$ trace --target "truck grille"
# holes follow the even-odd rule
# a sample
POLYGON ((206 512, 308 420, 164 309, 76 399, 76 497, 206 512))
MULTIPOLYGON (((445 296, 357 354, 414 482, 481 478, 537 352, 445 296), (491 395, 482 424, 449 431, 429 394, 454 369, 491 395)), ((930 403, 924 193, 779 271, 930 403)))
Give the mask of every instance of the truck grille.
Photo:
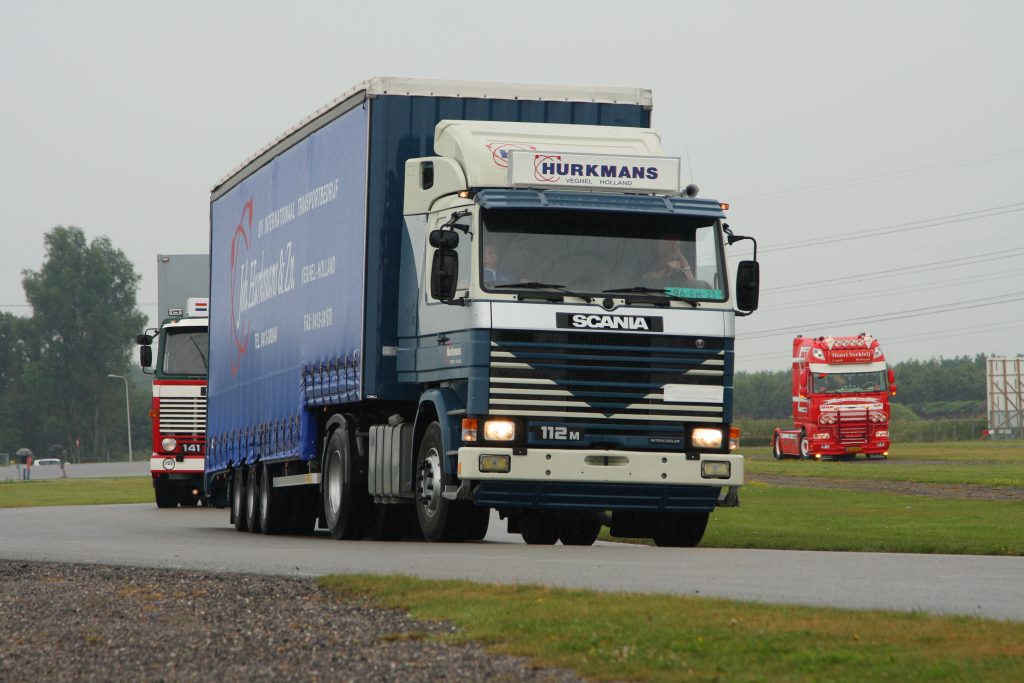
POLYGON ((207 402, 206 396, 198 396, 194 397, 161 397, 159 407, 160 433, 166 435, 180 435, 205 434, 206 424, 207 402))
POLYGON ((840 443, 850 445, 864 444, 868 441, 869 428, 869 424, 867 416, 867 411, 842 411, 838 413, 839 417, 838 428, 838 436, 840 443))
POLYGON ((668 440, 666 447, 677 447, 688 423, 723 423, 723 402, 666 402, 663 391, 665 383, 723 388, 726 375, 726 354, 722 339, 703 339, 704 348, 698 349, 696 337, 613 333, 506 331, 493 331, 490 356, 489 414, 530 417, 539 422, 552 422, 584 428, 590 446, 603 439, 622 444, 624 439, 644 447, 668 440))

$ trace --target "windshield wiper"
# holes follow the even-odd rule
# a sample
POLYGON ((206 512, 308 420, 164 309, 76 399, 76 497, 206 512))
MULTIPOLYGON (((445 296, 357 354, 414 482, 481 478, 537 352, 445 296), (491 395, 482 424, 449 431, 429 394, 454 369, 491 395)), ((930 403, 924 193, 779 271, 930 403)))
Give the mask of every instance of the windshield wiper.
POLYGON ((568 289, 564 285, 558 284, 545 283, 534 281, 529 282, 515 283, 492 285, 490 286, 495 289, 512 289, 516 288, 527 289, 554 289, 570 295, 584 300, 589 303, 593 300, 592 297, 587 296, 568 289))
POLYGON ((687 298, 671 292, 664 288, 654 288, 643 286, 636 286, 632 287, 604 289, 601 293, 606 293, 610 294, 619 293, 628 293, 657 294, 669 299, 682 301, 688 303, 695 308, 699 306, 699 302, 693 299, 687 298))

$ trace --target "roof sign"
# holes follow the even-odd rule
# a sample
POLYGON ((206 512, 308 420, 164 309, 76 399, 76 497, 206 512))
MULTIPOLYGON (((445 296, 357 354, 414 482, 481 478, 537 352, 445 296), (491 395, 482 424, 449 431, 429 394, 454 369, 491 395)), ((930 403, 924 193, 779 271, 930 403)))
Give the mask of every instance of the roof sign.
POLYGON ((555 188, 575 188, 591 190, 675 194, 679 193, 679 159, 666 157, 619 156, 514 150, 508 152, 509 183, 510 187, 555 188))
POLYGON ((188 317, 209 317, 209 298, 188 298, 187 303, 188 317))

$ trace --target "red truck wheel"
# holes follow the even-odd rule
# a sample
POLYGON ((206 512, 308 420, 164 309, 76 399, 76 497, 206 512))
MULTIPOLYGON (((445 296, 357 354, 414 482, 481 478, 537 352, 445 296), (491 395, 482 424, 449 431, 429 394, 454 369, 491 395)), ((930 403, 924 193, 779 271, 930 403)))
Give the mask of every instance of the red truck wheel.
POLYGON ((784 455, 782 451, 781 440, 779 435, 775 434, 773 438, 773 457, 778 460, 783 459, 784 455))

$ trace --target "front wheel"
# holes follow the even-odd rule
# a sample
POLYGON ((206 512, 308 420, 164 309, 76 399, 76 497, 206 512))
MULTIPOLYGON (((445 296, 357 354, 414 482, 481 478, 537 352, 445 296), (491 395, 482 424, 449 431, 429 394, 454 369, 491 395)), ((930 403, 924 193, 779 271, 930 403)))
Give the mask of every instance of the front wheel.
POLYGON ((591 546, 596 541, 602 525, 600 512, 586 511, 568 511, 563 513, 558 521, 559 537, 563 545, 591 546))
POLYGON ((811 456, 811 450, 809 444, 809 440, 806 434, 802 433, 800 441, 800 449, 801 457, 808 460, 811 456))
POLYGON ((775 459, 780 460, 784 457, 783 455, 780 436, 776 434, 773 439, 773 456, 775 459))
POLYGON ((444 497, 443 492, 446 480, 442 463, 443 441, 440 425, 434 421, 428 427, 420 444, 417 456, 416 475, 416 513, 424 538, 428 541, 455 541, 464 539, 464 531, 457 518, 455 502, 444 497))
POLYGON ((162 478, 154 479, 155 500, 158 508, 173 508, 178 506, 178 497, 175 488, 162 478))

